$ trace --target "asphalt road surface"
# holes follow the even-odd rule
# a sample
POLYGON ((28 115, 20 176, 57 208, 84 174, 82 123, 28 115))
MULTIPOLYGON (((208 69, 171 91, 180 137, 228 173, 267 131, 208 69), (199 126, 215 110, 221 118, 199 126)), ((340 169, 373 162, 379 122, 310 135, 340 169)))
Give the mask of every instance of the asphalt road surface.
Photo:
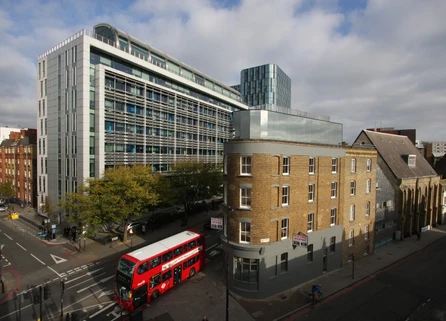
POLYGON ((340 321, 370 321, 374 320, 387 321, 434 321, 446 320, 446 282, 444 282, 446 267, 446 238, 443 238, 421 252, 415 254, 377 274, 370 277, 368 281, 344 290, 332 297, 327 298, 321 303, 310 309, 303 310, 295 320, 318 321, 322 320, 327 321, 335 320, 340 321))
MULTIPOLYGON (((12 300, 0 305, 0 321, 19 320, 37 320, 42 314, 42 320, 60 320, 63 295, 63 316, 67 313, 74 315, 70 321, 97 320, 120 320, 121 312, 113 299, 113 281, 118 255, 111 256, 100 262, 78 262, 69 255, 70 249, 63 246, 48 246, 37 239, 24 228, 17 227, 8 220, 4 224, 0 224, 0 237, 5 246, 3 250, 4 259, 2 263, 5 269, 14 269, 20 277, 21 281, 18 295, 12 300), (45 287, 49 288, 50 298, 43 300, 41 314, 39 300, 39 286, 45 287), (62 296, 61 280, 65 281, 65 289, 62 296)), ((207 259, 208 264, 221 253, 218 246, 220 240, 218 231, 206 231, 207 259)), ((186 282, 179 287, 188 286, 186 282)), ((175 294, 169 299, 175 300, 175 294)), ((164 300, 162 296, 158 301, 164 300)), ((196 277, 201 277, 199 273, 196 277)))

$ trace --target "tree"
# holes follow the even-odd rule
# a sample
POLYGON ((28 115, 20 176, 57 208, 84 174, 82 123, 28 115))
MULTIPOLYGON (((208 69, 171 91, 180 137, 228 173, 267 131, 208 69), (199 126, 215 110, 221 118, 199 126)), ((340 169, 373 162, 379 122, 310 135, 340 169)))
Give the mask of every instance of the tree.
POLYGON ((223 182, 223 177, 221 168, 213 164, 201 162, 188 161, 177 163, 173 166, 170 177, 172 189, 171 190, 171 196, 173 201, 184 206, 185 213, 183 220, 183 224, 186 224, 188 215, 192 210, 196 202, 202 199, 206 199, 218 194, 220 196, 223 182))
POLYGON ((8 181, 4 183, 0 183, 0 199, 2 198, 6 200, 8 200, 16 196, 16 192, 15 187, 11 184, 12 183, 8 181))
MULTIPOLYGON (((136 218, 140 216, 144 209, 158 204, 163 199, 160 188, 167 185, 162 181, 166 178, 157 173, 152 173, 150 167, 146 167, 142 165, 136 165, 134 166, 121 166, 106 170, 102 178, 90 179, 74 193, 70 193, 60 202, 60 206, 73 214, 70 220, 76 220, 84 225, 88 225, 91 233, 96 232, 99 225, 109 222, 120 223, 125 223, 131 218, 136 218)), ((124 241, 127 241, 127 230, 125 227, 124 232, 124 241)))

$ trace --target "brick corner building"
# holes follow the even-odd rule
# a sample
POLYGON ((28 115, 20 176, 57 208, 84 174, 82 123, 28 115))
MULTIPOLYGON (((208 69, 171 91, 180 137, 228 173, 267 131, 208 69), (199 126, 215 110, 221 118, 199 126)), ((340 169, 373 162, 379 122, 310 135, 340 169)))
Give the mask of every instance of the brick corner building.
POLYGON ((226 143, 224 149, 224 201, 226 205, 224 241, 229 241, 229 267, 233 275, 229 285, 231 290, 241 296, 258 299, 268 297, 314 278, 325 272, 332 271, 347 263, 350 255, 368 254, 373 251, 373 232, 375 192, 372 187, 375 181, 376 151, 361 150, 341 147, 342 139, 342 125, 331 121, 326 117, 314 116, 300 111, 275 108, 269 111, 267 106, 263 109, 234 112, 235 139, 226 143), (352 180, 357 188, 352 195, 350 188, 352 180), (348 244, 351 230, 356 241, 348 244), (352 204, 356 207, 352 217, 350 212, 352 204), (354 159, 357 171, 351 171, 354 159))
POLYGON ((21 129, 20 131, 9 131, 9 138, 3 140, 0 144, 0 183, 10 182, 15 189, 16 193, 13 199, 17 204, 26 205, 37 206, 37 188, 36 184, 37 170, 37 147, 36 143, 37 129, 21 129))

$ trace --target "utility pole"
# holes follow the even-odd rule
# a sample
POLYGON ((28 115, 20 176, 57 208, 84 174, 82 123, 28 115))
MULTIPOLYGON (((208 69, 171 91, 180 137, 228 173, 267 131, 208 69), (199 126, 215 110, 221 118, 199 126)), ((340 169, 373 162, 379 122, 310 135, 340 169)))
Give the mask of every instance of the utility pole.
POLYGON ((4 293, 5 292, 3 280, 2 271, 2 250, 4 246, 4 245, 1 241, 0 244, 0 277, 1 289, 2 287, 1 291, 3 291, 0 293, 4 293))
POLYGON ((43 290, 42 286, 39 286, 39 297, 40 313, 40 321, 43 321, 43 311, 42 307, 43 303, 43 290))
POLYGON ((62 280, 60 281, 61 295, 61 304, 60 317, 60 321, 63 321, 63 305, 64 295, 65 285, 64 280, 62 280))
POLYGON ((228 206, 227 210, 226 229, 226 321, 229 321, 229 224, 230 212, 233 212, 232 208, 228 206))

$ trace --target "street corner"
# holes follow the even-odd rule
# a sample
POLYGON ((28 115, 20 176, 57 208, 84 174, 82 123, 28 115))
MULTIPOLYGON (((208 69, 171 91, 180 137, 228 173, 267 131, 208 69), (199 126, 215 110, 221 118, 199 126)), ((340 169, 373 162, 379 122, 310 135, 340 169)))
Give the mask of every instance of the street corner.
POLYGON ((0 290, 0 305, 12 299, 15 293, 19 291, 22 283, 22 279, 20 275, 17 271, 13 270, 5 270, 3 271, 2 272, 2 282, 0 290))

